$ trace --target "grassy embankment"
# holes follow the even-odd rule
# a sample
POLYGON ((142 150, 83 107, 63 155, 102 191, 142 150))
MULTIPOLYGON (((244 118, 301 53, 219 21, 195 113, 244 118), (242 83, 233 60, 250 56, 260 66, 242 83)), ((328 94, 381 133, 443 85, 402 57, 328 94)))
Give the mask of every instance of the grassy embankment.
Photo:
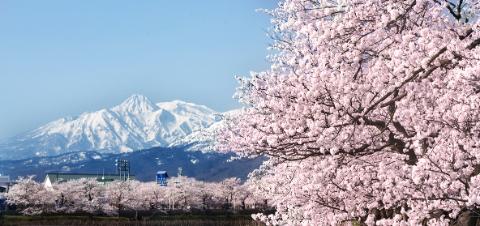
POLYGON ((121 217, 88 216, 62 215, 37 216, 5 215, 0 218, 0 225, 23 226, 30 226, 37 225, 41 226, 66 225, 78 225, 107 226, 111 225, 124 226, 148 226, 152 225, 179 226, 204 226, 208 225, 215 226, 263 226, 264 224, 251 220, 250 215, 242 215, 238 214, 230 215, 209 215, 187 214, 177 214, 173 215, 157 215, 141 220, 132 220, 131 218, 121 217))

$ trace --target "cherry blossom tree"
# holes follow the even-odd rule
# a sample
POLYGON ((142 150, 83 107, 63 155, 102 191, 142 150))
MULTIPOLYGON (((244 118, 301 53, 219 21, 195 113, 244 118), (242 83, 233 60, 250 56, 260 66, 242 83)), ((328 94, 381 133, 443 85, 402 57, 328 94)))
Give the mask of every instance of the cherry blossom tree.
POLYGON ((163 187, 154 182, 148 182, 146 183, 142 183, 133 191, 135 198, 139 203, 139 209, 150 210, 162 210, 167 208, 168 202, 168 198, 166 194, 166 188, 163 187))
POLYGON ((177 199, 178 207, 182 209, 186 210, 194 208, 201 208, 202 204, 202 195, 201 185, 202 183, 198 181, 193 178, 191 178, 184 176, 178 176, 171 179, 172 183, 168 185, 172 187, 177 199))
POLYGON ((275 215, 258 217, 272 224, 307 225, 333 225, 354 221, 369 225, 435 224, 446 225, 464 220, 477 221, 472 217, 479 208, 480 200, 480 27, 479 17, 480 1, 474 0, 282 0, 276 9, 267 12, 272 15, 275 56, 271 56, 272 66, 268 71, 252 74, 250 78, 242 78, 236 95, 245 106, 242 112, 229 120, 229 125, 219 133, 221 149, 234 151, 245 156, 267 155, 271 158, 255 175, 262 181, 257 190, 269 198, 278 211, 275 215))
POLYGON ((82 207, 82 211, 89 213, 101 213, 103 208, 102 197, 105 192, 105 187, 100 184, 94 179, 80 179, 76 181, 79 185, 79 193, 82 194, 81 199, 82 207))
POLYGON ((246 210, 248 204, 254 204, 248 201, 252 201, 252 194, 249 189, 249 186, 246 184, 241 184, 243 185, 235 186, 234 191, 235 197, 234 195, 233 204, 234 208, 238 207, 242 210, 246 210))
POLYGON ((214 190, 218 188, 217 183, 209 182, 197 181, 195 188, 196 190, 195 192, 199 202, 197 208, 204 210, 210 209, 214 209, 218 205, 217 201, 219 200, 216 196, 217 192, 214 190))
POLYGON ((22 177, 18 179, 16 184, 10 188, 9 192, 6 195, 8 205, 14 205, 18 211, 26 215, 36 215, 46 213, 50 213, 55 211, 55 201, 53 193, 47 190, 39 183, 35 181, 33 176, 26 177, 22 177))
POLYGON ((237 192, 236 188, 240 186, 240 180, 237 178, 228 178, 218 183, 215 190, 216 195, 218 198, 220 203, 224 203, 222 205, 224 209, 228 209, 233 208, 233 202, 236 197, 237 192))
POLYGON ((110 183, 106 185, 106 190, 104 195, 104 199, 108 202, 107 203, 104 208, 108 215, 113 215, 118 214, 122 211, 131 209, 136 210, 139 204, 135 198, 134 193, 135 189, 139 187, 139 182, 131 180, 126 181, 115 181, 110 183))
POLYGON ((56 207, 56 212, 67 213, 75 213, 79 212, 94 213, 101 213, 103 205, 102 206, 101 200, 104 188, 94 179, 79 179, 58 184, 54 184, 54 188, 50 191, 55 195, 56 207))
POLYGON ((152 213, 160 211, 166 213, 173 210, 188 212, 192 210, 198 210, 221 209, 225 207, 231 207, 234 200, 239 200, 243 207, 247 207, 248 197, 254 197, 250 189, 240 183, 238 178, 230 178, 220 182, 206 182, 183 176, 171 178, 167 186, 161 186, 153 182, 141 182, 133 180, 102 183, 94 179, 81 179, 55 183, 51 188, 47 188, 33 179, 33 177, 20 178, 7 195, 7 200, 10 205, 16 206, 19 212, 28 215, 37 215, 50 213, 69 214, 84 213, 95 214, 103 214, 117 216, 125 212, 134 212, 137 219, 139 211, 146 211, 152 213))

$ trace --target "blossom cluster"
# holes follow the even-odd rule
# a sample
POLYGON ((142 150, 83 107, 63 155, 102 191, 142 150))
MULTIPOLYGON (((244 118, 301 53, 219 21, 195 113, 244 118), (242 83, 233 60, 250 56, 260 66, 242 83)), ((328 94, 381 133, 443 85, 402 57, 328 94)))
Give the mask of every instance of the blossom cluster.
POLYGON ((229 126, 219 132, 220 149, 233 150, 244 156, 266 155, 271 158, 256 175, 259 185, 258 192, 271 198, 278 212, 274 215, 259 217, 270 224, 309 225, 335 225, 347 222, 359 222, 369 225, 391 225, 448 224, 476 211, 480 204, 480 87, 480 0, 449 1, 434 0, 282 0, 276 9, 268 11, 272 16, 275 54, 270 69, 241 79, 236 96, 245 106, 242 112, 230 120, 229 126))
POLYGON ((166 211, 173 210, 188 211, 194 209, 202 210, 213 209, 237 209, 242 210, 262 207, 264 201, 250 192, 249 183, 240 183, 239 178, 231 178, 218 182, 204 182, 182 176, 170 178, 168 186, 161 186, 153 182, 141 182, 133 180, 111 182, 107 184, 103 184, 94 179, 80 179, 54 184, 52 189, 37 182, 31 177, 21 178, 7 193, 7 203, 23 214, 30 215, 35 215, 53 213, 83 213, 109 215, 116 215, 123 211, 166 211))

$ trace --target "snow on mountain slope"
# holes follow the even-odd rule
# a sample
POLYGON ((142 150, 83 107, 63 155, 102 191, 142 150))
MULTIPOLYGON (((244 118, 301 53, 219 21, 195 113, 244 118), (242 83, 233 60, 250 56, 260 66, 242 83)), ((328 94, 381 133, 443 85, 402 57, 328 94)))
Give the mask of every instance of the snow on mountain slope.
POLYGON ((186 147, 186 150, 192 151, 196 151, 209 152, 215 150, 215 132, 219 129, 223 127, 224 125, 223 121, 218 121, 220 122, 216 122, 207 128, 197 131, 191 133, 183 138, 176 141, 169 145, 171 147, 181 146, 186 147))
POLYGON ((235 117, 235 115, 240 113, 241 109, 237 109, 219 114, 216 115, 218 120, 208 127, 194 132, 170 144, 170 147, 181 146, 185 147, 188 151, 198 151, 207 152, 216 151, 215 148, 216 144, 215 139, 216 141, 217 132, 226 126, 225 120, 231 117, 235 117))
POLYGON ((49 156, 68 152, 87 151, 93 150, 105 153, 127 152, 160 146, 166 147, 192 133, 208 127, 217 120, 215 111, 204 106, 180 101, 165 102, 154 104, 144 96, 138 95, 133 95, 116 107, 89 113, 84 113, 77 117, 67 117, 49 123, 39 128, 13 138, 0 145, 0 159, 16 159, 37 156, 49 156))

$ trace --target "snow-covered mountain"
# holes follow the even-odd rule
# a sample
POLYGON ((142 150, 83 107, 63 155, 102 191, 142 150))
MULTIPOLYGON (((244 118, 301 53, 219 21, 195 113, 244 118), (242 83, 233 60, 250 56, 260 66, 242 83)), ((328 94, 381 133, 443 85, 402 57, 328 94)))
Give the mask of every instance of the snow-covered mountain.
POLYGON ((216 132, 224 126, 224 121, 219 121, 206 128, 193 132, 186 136, 181 139, 177 140, 169 145, 171 147, 185 147, 185 149, 191 151, 196 151, 209 152, 215 150, 215 140, 216 132))
POLYGON ((144 96, 138 95, 133 95, 119 105, 109 109, 104 109, 94 112, 84 113, 77 117, 64 118, 51 122, 32 131, 19 135, 0 144, 0 159, 17 159, 38 156, 48 156, 71 152, 94 150, 103 153, 115 153, 128 152, 155 147, 165 147, 177 142, 191 134, 209 127, 219 120, 215 111, 205 106, 180 101, 164 102, 154 104, 144 96))
POLYGON ((212 124, 208 127, 197 131, 195 131, 181 139, 179 139, 170 144, 170 147, 185 147, 186 150, 193 151, 197 151, 208 152, 215 151, 216 142, 216 138, 218 131, 227 126, 225 121, 230 117, 234 117, 242 111, 238 109, 236 110, 228 111, 217 115, 218 120, 212 124))

